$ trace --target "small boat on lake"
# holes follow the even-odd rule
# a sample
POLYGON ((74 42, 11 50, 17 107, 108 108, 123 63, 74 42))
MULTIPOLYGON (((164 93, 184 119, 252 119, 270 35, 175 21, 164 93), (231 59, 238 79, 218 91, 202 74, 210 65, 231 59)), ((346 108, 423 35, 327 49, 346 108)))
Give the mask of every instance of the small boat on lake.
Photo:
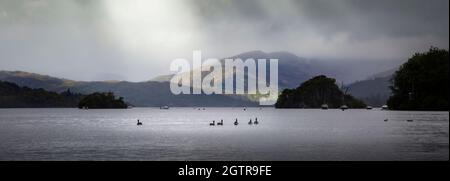
POLYGON ((169 109, 171 107, 167 106, 161 106, 160 109, 169 109))
POLYGON ((328 105, 326 104, 322 104, 321 107, 321 109, 326 110, 328 109, 328 105))
POLYGON ((366 109, 368 110, 372 110, 374 108, 371 106, 367 106, 366 109))
POLYGON ((386 105, 384 105, 380 108, 383 110, 388 110, 388 106, 386 105))
POLYGON ((346 105, 343 105, 339 108, 343 111, 348 109, 348 106, 346 105))

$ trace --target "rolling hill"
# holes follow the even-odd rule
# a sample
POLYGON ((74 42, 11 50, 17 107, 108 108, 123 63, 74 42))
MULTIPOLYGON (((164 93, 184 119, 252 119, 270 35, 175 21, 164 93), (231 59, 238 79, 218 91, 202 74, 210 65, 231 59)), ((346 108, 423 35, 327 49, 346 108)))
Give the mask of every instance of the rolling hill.
POLYGON ((22 86, 26 86, 32 88, 42 88, 49 91, 60 92, 70 89, 74 92, 85 94, 89 94, 95 92, 113 92, 117 95, 123 97, 132 104, 136 106, 162 106, 166 105, 173 106, 257 106, 256 102, 251 101, 244 97, 238 96, 213 95, 209 96, 205 95, 173 95, 170 91, 169 82, 156 82, 152 81, 140 82, 114 81, 95 81, 91 82, 62 79, 44 75, 19 71, 0 71, 0 80, 12 82, 22 86))

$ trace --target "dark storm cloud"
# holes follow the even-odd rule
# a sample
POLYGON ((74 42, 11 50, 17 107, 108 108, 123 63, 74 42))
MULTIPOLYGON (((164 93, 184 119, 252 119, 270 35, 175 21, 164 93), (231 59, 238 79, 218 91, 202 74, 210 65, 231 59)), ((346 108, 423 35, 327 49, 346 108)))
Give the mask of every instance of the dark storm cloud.
POLYGON ((367 1, 355 0, 343 1, 344 5, 334 6, 326 1, 322 0, 305 1, 304 8, 300 8, 301 11, 306 11, 305 16, 312 20, 316 26, 325 25, 326 29, 331 33, 335 31, 347 31, 352 32, 354 36, 370 38, 379 36, 400 37, 405 37, 429 35, 448 36, 448 1, 444 0, 433 0, 429 1, 419 0, 387 0, 367 1))
POLYGON ((206 57, 224 57, 251 50, 276 51, 288 51, 304 57, 335 60, 344 59, 363 61, 394 60, 406 60, 413 52, 424 51, 432 46, 449 49, 449 0, 443 0, 253 0, 132 0, 128 1, 112 0, 64 0, 0 0, 0 69, 32 71, 83 80, 124 78, 130 80, 145 80, 157 75, 168 73, 168 65, 173 58, 191 58, 193 50, 202 50, 206 57))
POLYGON ((448 8, 449 1, 445 0, 398 0, 394 1, 384 0, 297 0, 283 0, 279 1, 261 0, 231 1, 221 0, 217 1, 199 0, 190 0, 193 11, 200 20, 201 25, 211 44, 215 42, 222 42, 222 49, 233 50, 238 53, 241 49, 260 49, 268 51, 287 50, 305 56, 323 58, 337 58, 366 60, 375 59, 404 59, 412 53, 425 50, 432 46, 437 46, 443 48, 448 48, 449 29, 448 8))
POLYGON ((213 23, 219 21, 244 22, 251 24, 262 22, 266 24, 268 29, 281 30, 288 28, 298 28, 303 26, 307 26, 321 32, 326 36, 332 36, 337 33, 342 32, 347 32, 351 33, 352 37, 366 39, 376 38, 380 36, 397 37, 409 37, 429 35, 448 37, 449 25, 449 0, 433 0, 429 1, 421 0, 337 0, 307 0, 277 1, 252 0, 240 1, 224 1, 192 0, 196 13, 208 23, 213 23), (270 13, 271 10, 280 12, 275 14, 270 13))

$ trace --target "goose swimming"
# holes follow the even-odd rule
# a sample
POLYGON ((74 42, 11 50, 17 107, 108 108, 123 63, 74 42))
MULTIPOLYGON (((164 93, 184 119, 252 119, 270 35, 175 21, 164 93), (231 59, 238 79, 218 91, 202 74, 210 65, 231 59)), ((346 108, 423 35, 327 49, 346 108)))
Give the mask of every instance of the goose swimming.
POLYGON ((218 127, 219 125, 222 126, 223 126, 223 119, 221 119, 221 121, 217 123, 218 127))
POLYGON ((239 124, 237 118, 234 123, 234 125, 238 126, 237 125, 239 124))
POLYGON ((215 121, 213 119, 213 122, 208 125, 212 126, 215 126, 215 121))
POLYGON ((255 118, 255 122, 254 123, 255 125, 259 124, 258 120, 259 119, 255 118))
POLYGON ((252 123, 252 119, 249 119, 251 120, 247 123, 250 125, 254 124, 252 123))
POLYGON ((137 124, 138 126, 142 125, 142 121, 141 123, 139 119, 137 120, 137 124))

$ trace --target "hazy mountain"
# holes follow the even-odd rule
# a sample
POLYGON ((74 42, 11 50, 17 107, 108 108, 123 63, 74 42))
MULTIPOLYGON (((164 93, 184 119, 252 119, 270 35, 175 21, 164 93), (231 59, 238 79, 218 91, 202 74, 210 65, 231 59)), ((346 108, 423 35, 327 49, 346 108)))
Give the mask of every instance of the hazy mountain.
POLYGON ((398 69, 398 67, 391 69, 378 73, 368 77, 368 79, 373 79, 387 77, 392 77, 394 74, 398 69))
POLYGON ((239 58, 244 59, 251 58, 260 59, 258 58, 273 59, 279 59, 279 86, 282 87, 295 88, 305 81, 313 77, 320 75, 324 75, 335 78, 338 83, 343 82, 347 84, 353 82, 360 80, 364 80, 368 77, 374 77, 372 76, 383 77, 392 74, 396 70, 398 66, 402 64, 405 60, 384 60, 372 61, 362 60, 340 59, 311 59, 298 56, 289 52, 276 52, 268 53, 260 51, 252 51, 233 56, 230 58, 239 58))
MULTIPOLYGON (((226 58, 234 59, 238 58, 245 60, 249 58, 258 59, 278 59, 279 73, 279 88, 295 88, 305 81, 317 75, 324 75, 335 78, 338 83, 343 82, 348 84, 360 80, 365 80, 369 77, 374 75, 382 71, 396 67, 402 63, 402 61, 384 61, 380 60, 375 63, 371 62, 355 60, 328 60, 310 59, 304 58, 288 52, 276 52, 268 53, 261 51, 250 51, 226 58)), ((161 82, 170 81, 170 78, 174 75, 164 75, 153 78, 152 81, 156 81, 161 82)), ((223 67, 225 57, 221 62, 223 67)), ((194 72, 200 70, 193 70, 194 72)), ((202 75, 206 74, 204 71, 202 75)), ((386 72, 387 75, 390 72, 386 72)), ((256 76, 255 74, 250 76, 256 76)), ((220 75, 215 77, 221 77, 220 75)), ((227 80, 227 77, 223 78, 227 80)))
POLYGON ((364 101, 369 105, 374 106, 380 106, 385 105, 387 101, 391 94, 391 91, 389 87, 391 85, 390 81, 393 75, 397 69, 392 69, 370 76, 367 80, 358 81, 349 85, 348 84, 350 94, 364 101))
POLYGON ((288 52, 279 52, 267 53, 260 51, 252 51, 233 56, 228 58, 235 59, 239 58, 245 60, 251 58, 256 59, 254 60, 261 59, 278 59, 278 68, 279 88, 291 88, 299 86, 303 82, 309 79, 314 76, 310 71, 311 68, 306 59, 297 56, 288 52))
MULTIPOLYGON (((280 88, 291 88, 296 87, 313 76, 309 73, 310 67, 306 60, 295 55, 287 52, 281 52, 267 53, 260 51, 252 51, 219 60, 222 66, 222 72, 231 72, 234 70, 225 70, 225 59, 241 59, 244 61, 248 59, 267 59, 265 60, 274 59, 278 59, 278 66, 279 70, 278 79, 280 88)), ((165 82, 169 82, 173 75, 164 75, 155 77, 150 81, 165 82)), ((182 74, 183 77, 186 78, 190 77, 194 73, 199 73, 200 70, 198 68, 182 74)), ((233 79, 233 77, 226 77, 218 74, 213 76, 224 81, 229 79, 233 79)), ((211 72, 210 71, 201 71, 202 78, 211 72)), ((251 73, 247 76, 254 78, 256 78, 256 74, 251 73)), ((258 63, 256 61, 256 70, 258 71, 257 67, 258 63)), ((268 68, 265 72, 269 72, 268 68)))

